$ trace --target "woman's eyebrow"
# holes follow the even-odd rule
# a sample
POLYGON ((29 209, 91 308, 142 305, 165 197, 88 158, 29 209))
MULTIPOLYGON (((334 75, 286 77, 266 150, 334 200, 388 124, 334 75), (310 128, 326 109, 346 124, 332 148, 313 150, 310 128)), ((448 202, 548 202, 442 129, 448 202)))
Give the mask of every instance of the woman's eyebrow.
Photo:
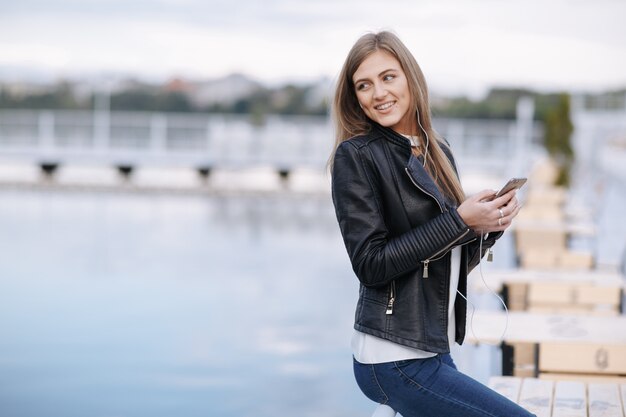
MULTIPOLYGON (((379 73, 378 76, 379 77, 390 71, 395 71, 398 69, 394 68, 388 68, 379 73)), ((365 81, 368 79, 366 78, 363 78, 356 80, 352 83, 356 84, 361 81, 365 81)))

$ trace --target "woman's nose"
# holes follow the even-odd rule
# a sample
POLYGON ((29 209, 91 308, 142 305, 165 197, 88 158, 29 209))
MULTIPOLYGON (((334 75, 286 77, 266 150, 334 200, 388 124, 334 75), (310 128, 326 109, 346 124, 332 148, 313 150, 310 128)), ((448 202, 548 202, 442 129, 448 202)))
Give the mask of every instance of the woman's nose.
POLYGON ((387 95, 387 91, 385 87, 381 83, 377 83, 373 85, 374 89, 374 99, 381 99, 385 97, 387 95))

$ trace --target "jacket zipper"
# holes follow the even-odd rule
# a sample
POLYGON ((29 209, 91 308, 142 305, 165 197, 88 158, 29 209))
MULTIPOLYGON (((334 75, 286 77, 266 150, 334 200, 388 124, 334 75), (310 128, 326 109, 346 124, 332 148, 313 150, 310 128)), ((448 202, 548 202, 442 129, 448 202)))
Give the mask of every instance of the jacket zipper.
POLYGON ((428 192, 424 189, 418 184, 417 184, 413 178, 410 174, 408 167, 405 167, 405 171, 407 174, 412 183, 419 189, 423 192, 431 197, 438 205, 440 209, 441 213, 443 213, 444 212, 443 208, 440 203, 435 197, 434 195, 428 192))
MULTIPOLYGON (((422 261, 423 265, 423 278, 429 278, 429 272, 428 267, 430 261, 439 259, 442 256, 438 256, 444 253, 453 246, 456 242, 464 237, 471 230, 468 228, 464 233, 451 243, 443 249, 436 253, 428 259, 422 261)), ((425 190, 418 184, 415 181, 411 175, 407 167, 405 167, 405 171, 407 175, 411 181, 416 187, 429 196, 436 202, 440 209, 441 213, 445 213, 444 212, 443 208, 438 200, 430 193, 425 190)))
POLYGON ((423 278, 428 278, 429 274, 428 270, 428 266, 429 262, 442 258, 447 250, 453 247, 455 243, 461 239, 468 233, 469 233, 470 229, 467 229, 464 233, 446 247, 435 254, 428 259, 423 261, 422 262, 424 266, 423 271, 423 278))
POLYGON ((389 296, 388 301, 386 312, 387 316, 393 314, 393 309, 395 301, 395 281, 392 281, 390 284, 389 296))

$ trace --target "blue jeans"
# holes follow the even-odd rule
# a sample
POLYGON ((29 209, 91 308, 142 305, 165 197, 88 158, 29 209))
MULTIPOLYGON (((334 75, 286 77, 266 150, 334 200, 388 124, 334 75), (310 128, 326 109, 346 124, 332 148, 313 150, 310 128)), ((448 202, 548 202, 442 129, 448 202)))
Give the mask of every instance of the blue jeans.
POLYGON ((534 415, 482 384, 458 371, 449 354, 441 354, 431 358, 407 360, 377 364, 362 364, 354 359, 354 371, 357 383, 365 395, 375 402, 388 405, 405 417, 528 417, 534 415))

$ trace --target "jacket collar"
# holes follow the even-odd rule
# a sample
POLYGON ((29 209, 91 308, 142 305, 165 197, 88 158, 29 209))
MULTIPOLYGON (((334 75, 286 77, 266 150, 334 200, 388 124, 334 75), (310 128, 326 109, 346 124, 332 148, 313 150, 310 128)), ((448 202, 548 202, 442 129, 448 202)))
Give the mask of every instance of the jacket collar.
POLYGON ((411 144, 410 140, 400 134, 396 132, 392 129, 381 125, 375 122, 371 121, 372 126, 374 130, 375 130, 381 134, 387 139, 392 142, 404 148, 409 151, 411 150, 411 144))
POLYGON ((416 157, 411 151, 411 144, 410 140, 391 129, 372 122, 373 128, 388 140, 400 146, 408 151, 409 157, 406 166, 407 173, 418 188, 430 195, 437 201, 442 209, 447 206, 447 200, 441 192, 431 177, 425 169, 423 165, 424 161, 423 156, 416 157))

